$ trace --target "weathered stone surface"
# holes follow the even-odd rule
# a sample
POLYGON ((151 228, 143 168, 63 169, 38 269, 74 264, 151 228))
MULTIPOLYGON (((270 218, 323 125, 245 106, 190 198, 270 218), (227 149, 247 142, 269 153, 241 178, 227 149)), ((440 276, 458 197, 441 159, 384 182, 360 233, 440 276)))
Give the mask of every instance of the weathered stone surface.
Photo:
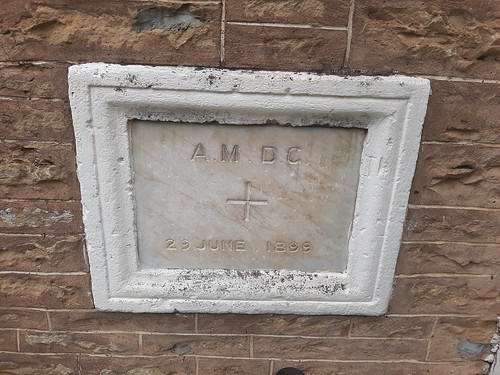
POLYGON ((500 245, 465 244, 459 243, 434 243, 430 244, 422 243, 403 243, 400 250, 399 255, 396 273, 401 274, 445 273, 456 274, 491 274, 500 267, 500 260, 498 256, 500 252, 500 245))
POLYGON ((181 357, 169 357, 161 356, 157 357, 129 356, 117 358, 115 357, 98 357, 82 355, 79 362, 81 367, 81 373, 87 375, 191 375, 196 373, 195 358, 181 357))
POLYGON ((16 330, 0 330, 0 350, 3 351, 17 351, 17 334, 16 330))
POLYGON ((137 353, 139 340, 137 335, 129 334, 101 333, 80 333, 58 332, 28 331, 22 331, 20 338, 20 346, 22 351, 37 353, 47 352, 50 353, 81 353, 104 354, 118 354, 137 353))
POLYGON ((38 64, 28 63, 12 63, 0 67, 0 96, 11 96, 35 98, 66 98, 68 89, 67 84, 67 65, 63 64, 42 63, 38 64))
POLYGON ((69 200, 79 199, 79 190, 76 175, 73 149, 70 145, 51 144, 36 142, 10 142, 0 144, 0 194, 3 198, 38 199, 52 199, 69 200))
POLYGON ((75 375, 79 374, 78 368, 77 357, 70 355, 42 355, 18 353, 0 353, 0 374, 19 375, 75 375))
POLYGON ((497 113, 500 106, 500 84, 495 84, 443 81, 431 80, 432 94, 429 98, 428 108, 422 136, 424 141, 466 142, 500 143, 500 128, 497 113))
POLYGON ((349 66, 355 69, 367 69, 374 73, 390 73, 396 71, 401 73, 418 74, 452 75, 498 79, 500 75, 499 63, 500 51, 498 44, 500 37, 500 19, 498 15, 498 4, 496 0, 453 1, 447 0, 408 0, 398 1, 376 0, 374 1, 357 1, 354 19, 352 51, 349 66))
POLYGON ((0 328, 8 328, 41 329, 48 329, 48 323, 46 313, 47 312, 39 310, 19 309, 0 309, 0 328))
POLYGON ((0 276, 0 306, 48 308, 92 308, 93 304, 90 295, 90 281, 87 275, 44 276, 38 275, 4 274, 0 276))
POLYGON ((231 21, 259 22, 288 23, 317 25, 341 27, 347 27, 350 0, 336 0, 332 1, 322 0, 242 0, 226 1, 226 20, 231 21))
POLYGON ((456 364, 434 364, 403 362, 391 362, 387 363, 367 362, 350 363, 340 362, 332 362, 324 361, 320 362, 308 361, 298 361, 294 362, 288 361, 277 361, 273 363, 275 371, 283 368, 290 367, 298 368, 308 375, 365 375, 369 374, 398 375, 483 375, 488 373, 487 366, 483 361, 467 362, 456 364))
POLYGON ((392 338, 402 338, 425 339, 430 337, 435 318, 431 317, 402 317, 385 316, 381 317, 359 317, 353 318, 353 320, 350 332, 350 337, 369 337, 392 338))
POLYGON ((458 241, 465 242, 496 243, 500 242, 500 216, 498 211, 467 209, 439 208, 409 208, 407 216, 403 236, 404 240, 413 241, 421 240, 426 241, 458 241))
POLYGON ((389 307, 389 313, 410 314, 479 314, 485 319, 490 319, 496 316, 500 307, 500 278, 494 275, 482 277, 465 277, 458 278, 454 277, 424 278, 426 277, 397 279, 389 307))
POLYGON ((242 68, 258 68, 274 70, 294 70, 313 71, 317 70, 328 71, 339 69, 343 61, 346 45, 346 32, 342 31, 272 27, 245 26, 228 24, 226 28, 225 41, 226 50, 225 55, 227 67, 242 68))
POLYGON ((485 147, 474 145, 467 146, 456 144, 451 145, 435 144, 424 144, 422 146, 410 197, 410 203, 428 205, 466 206, 492 208, 500 208, 500 153, 497 147, 485 147))
POLYGON ((458 318, 440 317, 431 341, 428 361, 463 361, 464 359, 471 360, 484 360, 490 352, 492 347, 491 340, 496 330, 496 320, 489 321, 467 318, 458 318))
POLYGON ((350 319, 346 317, 330 316, 306 316, 284 315, 246 315, 224 314, 225 315, 200 314, 198 317, 198 333, 225 334, 261 334, 284 335, 317 336, 347 336, 349 331, 350 319))
POLYGON ((80 331, 128 331, 178 333, 195 333, 195 320, 194 315, 178 314, 153 314, 113 313, 92 310, 88 311, 49 311, 53 329, 61 331, 69 330, 80 331))
POLYGON ((270 362, 265 360, 243 359, 213 358, 199 358, 199 375, 231 374, 244 375, 269 375, 270 371, 270 362))
POLYGON ((169 335, 162 334, 148 335, 144 334, 142 339, 143 341, 143 353, 149 355, 176 355, 180 356, 187 355, 205 355, 210 356, 249 357, 249 341, 248 337, 242 336, 225 336, 169 335))
POLYGON ((15 236, 10 236, 0 235, 0 270, 17 271, 59 272, 88 272, 88 267, 85 260, 82 236, 15 236))
POLYGON ((34 1, 23 0, 9 5, 3 9, 1 21, 3 30, 0 40, 4 47, 3 60, 37 60, 91 62, 98 61, 121 63, 217 65, 219 60, 220 16, 220 5, 203 3, 177 3, 145 1, 105 2, 95 0, 69 4, 63 0, 44 0, 34 1), (185 23, 186 16, 196 22, 185 23))
POLYGON ((72 202, 29 201, 22 202, 18 201, 0 201, 0 231, 7 233, 13 233, 32 234, 36 233, 49 234, 56 234, 60 233, 69 234, 78 234, 82 232, 83 228, 80 203, 72 202))
POLYGON ((0 113, 0 138, 7 140, 20 140, 53 141, 69 142, 73 140, 73 135, 70 111, 68 104, 60 101, 14 99, 12 100, 0 100, 0 106, 2 110, 0 113))
POLYGON ((255 358, 274 358, 295 359, 299 357, 302 359, 322 359, 327 358, 331 360, 377 360, 383 357, 386 360, 401 360, 405 359, 420 360, 425 359, 427 340, 387 339, 358 339, 336 338, 315 338, 293 337, 263 337, 255 336, 253 344, 253 350, 255 358))

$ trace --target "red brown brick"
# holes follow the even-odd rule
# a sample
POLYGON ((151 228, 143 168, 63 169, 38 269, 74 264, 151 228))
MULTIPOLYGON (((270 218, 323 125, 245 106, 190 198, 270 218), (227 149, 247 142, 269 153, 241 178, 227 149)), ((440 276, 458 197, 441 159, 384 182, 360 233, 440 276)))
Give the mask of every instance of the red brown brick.
POLYGON ((0 144, 0 195, 5 199, 9 198, 28 199, 47 199, 74 200, 80 198, 78 182, 76 176, 76 164, 71 161, 75 159, 73 147, 69 145, 51 144, 36 142, 6 142, 0 144))
POLYGON ((255 336, 253 343, 254 358, 272 358, 295 359, 298 357, 305 359, 356 360, 377 360, 381 358, 385 360, 402 360, 406 359, 417 360, 424 360, 426 352, 427 340, 387 339, 358 339, 336 338, 315 338, 293 337, 271 337, 255 336))
POLYGON ((500 242, 500 215, 498 211, 467 209, 441 208, 410 208, 407 215, 403 237, 406 241, 448 241, 490 243, 496 243, 500 242))
POLYGON ((81 214, 81 206, 79 202, 62 202, 40 201, 0 201, 0 232, 7 233, 32 234, 38 233, 41 234, 80 234, 83 230, 83 226, 81 214))
POLYGON ((63 64, 41 63, 34 64, 32 63, 13 63, 4 66, 0 66, 0 96, 10 96, 36 98, 65 98, 68 92, 67 79, 67 65, 63 64))
POLYGON ((104 354, 132 354, 138 352, 139 341, 138 336, 133 334, 103 333, 79 333, 57 332, 31 331, 22 331, 20 338, 20 345, 21 351, 36 353, 81 353, 104 354))
POLYGON ((242 336, 223 336, 179 335, 154 334, 152 335, 143 335, 143 353, 149 355, 197 355, 208 356, 249 357, 249 341, 248 337, 242 336))
POLYGON ((350 320, 348 317, 327 316, 307 316, 285 315, 264 315, 208 314, 200 314, 198 318, 198 330, 200 333, 223 334, 258 334, 281 335, 320 336, 347 336, 349 328, 350 320))
POLYGON ((461 243, 403 243, 400 250, 397 266, 397 274, 404 274, 408 275, 413 274, 438 273, 463 274, 490 274, 500 266, 500 260, 498 256, 500 252, 500 245, 465 244, 461 243))
POLYGON ((226 20, 231 21, 257 22, 286 23, 304 24, 343 27, 347 26, 350 2, 349 0, 334 0, 332 1, 324 0, 237 0, 226 1, 226 20))
POLYGON ((48 329, 48 323, 46 313, 45 311, 25 309, 7 309, 2 308, 0 311, 0 328, 7 328, 40 329, 48 329))
POLYGON ((88 267, 85 261, 82 236, 60 236, 52 237, 40 235, 38 236, 10 236, 0 235, 0 270, 17 271, 60 272, 88 272, 88 267))
POLYGON ((121 331, 179 333, 195 333, 195 328, 194 315, 180 314, 145 314, 110 312, 101 312, 93 310, 87 311, 50 311, 50 315, 53 329, 61 331, 121 331))
POLYGON ((385 316, 381 317, 354 317, 350 332, 350 337, 368 337, 391 338, 426 339, 430 337, 435 318, 431 317, 400 317, 385 316))
POLYGON ((11 99, 13 100, 0 100, 0 138, 10 140, 52 141, 65 142, 71 142, 73 139, 72 120, 68 103, 59 101, 39 100, 11 99))
POLYGON ((9 351, 16 352, 17 350, 17 331, 15 330, 0 330, 0 351, 9 351))
POLYGON ((199 358, 199 375, 231 374, 244 375, 269 375, 270 371, 270 362, 265 360, 247 359, 211 358, 199 358))
POLYGON ((398 279, 397 278, 389 307, 389 313, 408 314, 461 314, 480 315, 485 319, 490 319, 496 315, 500 308, 500 292, 499 277, 495 276, 475 277, 448 277, 430 278, 422 277, 398 279))
POLYGON ((88 275, 68 275, 60 276, 17 274, 2 274, 0 277, 0 306, 47 308, 92 308, 93 304, 90 295, 90 283, 88 275))
POLYGON ((352 51, 349 66, 355 69, 366 69, 374 73, 391 73, 397 71, 401 73, 447 75, 498 79, 500 75, 498 64, 500 53, 497 45, 499 36, 497 19, 498 5, 496 0, 475 0, 465 1, 435 0, 402 0, 397 2, 386 0, 356 1, 356 9, 354 17, 352 51))
POLYGON ((220 4, 200 3, 186 3, 146 1, 103 1, 94 0, 76 3, 63 0, 21 0, 4 7, 0 21, 3 25, 4 32, 0 36, 0 42, 4 48, 3 60, 47 61, 104 62, 173 65, 180 64, 217 66, 219 62, 220 16, 220 4), (172 17, 192 17, 196 25, 185 26, 178 22, 172 21, 172 17))
POLYGON ((18 353, 0 353, 0 373, 12 375, 79 375, 78 364, 76 356, 70 355, 45 355, 18 353))
POLYGON ((228 24, 226 28, 225 39, 226 53, 225 51, 226 66, 236 68, 258 68, 274 70, 332 71, 340 68, 344 57, 346 45, 346 32, 340 31, 313 29, 281 28, 283 27, 245 26, 228 24))
POLYGON ((431 80, 432 93, 430 97, 422 136, 424 141, 467 142, 500 143, 500 129, 497 113, 500 106, 500 84, 493 84, 443 81, 431 80))
POLYGON ((486 321, 477 319, 440 317, 431 342, 428 361, 463 361, 464 359, 471 360, 484 360, 491 351, 492 347, 491 340, 496 330, 496 320, 486 321))

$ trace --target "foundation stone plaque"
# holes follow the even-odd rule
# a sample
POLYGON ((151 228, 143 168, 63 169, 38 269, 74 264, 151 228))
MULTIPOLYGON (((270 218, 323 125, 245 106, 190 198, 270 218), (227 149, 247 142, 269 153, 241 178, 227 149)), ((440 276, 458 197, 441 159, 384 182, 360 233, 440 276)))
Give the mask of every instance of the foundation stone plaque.
POLYGON ((427 80, 404 77, 341 77, 298 73, 230 71, 206 69, 87 64, 70 68, 70 95, 75 130, 85 229, 95 305, 98 309, 140 312, 201 312, 343 314, 382 314, 387 307, 428 94, 429 86, 427 80))

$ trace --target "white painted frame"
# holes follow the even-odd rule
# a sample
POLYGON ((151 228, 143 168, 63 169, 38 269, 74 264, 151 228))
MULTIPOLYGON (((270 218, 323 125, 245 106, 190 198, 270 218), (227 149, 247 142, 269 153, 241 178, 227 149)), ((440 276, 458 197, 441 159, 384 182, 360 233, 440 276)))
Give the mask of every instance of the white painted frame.
POLYGON ((177 67, 122 66, 97 63, 73 66, 69 70, 70 98, 76 139, 78 172, 81 187, 84 222, 95 306, 100 310, 147 312, 268 313, 380 315, 386 311, 392 290, 392 283, 417 156, 430 87, 427 79, 398 76, 382 77, 320 75, 316 74, 260 71, 239 71, 177 67), (368 129, 363 151, 354 217, 348 249, 348 266, 344 273, 277 270, 168 269, 142 270, 138 262, 136 232, 134 221, 134 193, 128 125, 132 119, 178 122, 263 125, 267 123, 301 126, 324 125, 368 129))

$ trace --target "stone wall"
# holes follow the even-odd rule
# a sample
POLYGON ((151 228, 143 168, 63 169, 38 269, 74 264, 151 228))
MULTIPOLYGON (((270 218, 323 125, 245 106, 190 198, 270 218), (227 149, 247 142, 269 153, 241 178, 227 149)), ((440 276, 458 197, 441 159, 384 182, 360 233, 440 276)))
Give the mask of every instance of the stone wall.
POLYGON ((46 375, 93 374, 107 375, 228 374, 269 375, 286 366, 298 367, 308 375, 404 374, 457 375, 487 374, 487 358, 500 307, 500 148, 500 5, 498 0, 302 0, 141 1, 120 0, 3 0, 0 22, 0 374, 46 375), (78 182, 75 173, 74 142, 67 92, 67 66, 83 62, 102 62, 330 72, 345 74, 402 74, 430 78, 432 91, 388 315, 374 317, 172 314, 130 314, 93 311, 85 249, 78 182))

